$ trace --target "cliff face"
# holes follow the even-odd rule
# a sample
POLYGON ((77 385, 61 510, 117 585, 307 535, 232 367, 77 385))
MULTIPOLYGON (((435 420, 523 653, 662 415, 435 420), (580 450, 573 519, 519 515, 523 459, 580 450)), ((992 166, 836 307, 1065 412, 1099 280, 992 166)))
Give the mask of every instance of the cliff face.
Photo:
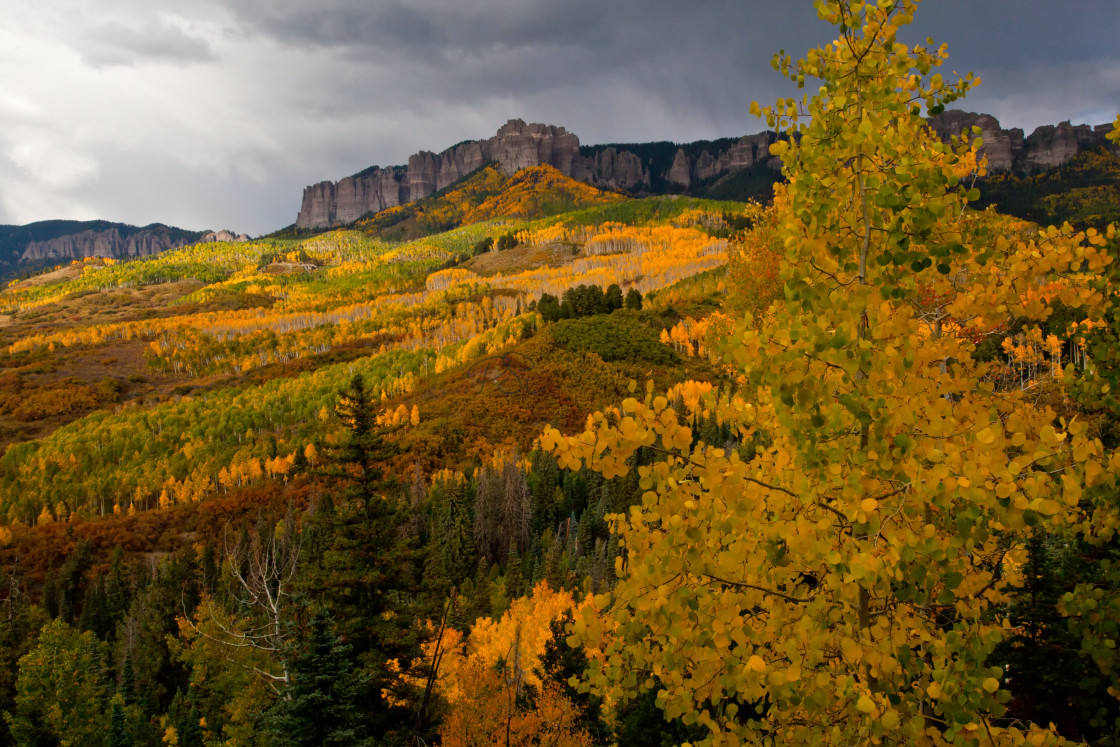
MULTIPOLYGON (((650 167, 636 153, 617 147, 599 148, 587 155, 581 154, 579 138, 562 127, 525 122, 516 118, 502 126, 494 137, 480 141, 468 141, 438 153, 422 151, 410 157, 407 166, 374 167, 336 182, 323 182, 306 187, 296 224, 298 228, 320 228, 350 223, 364 215, 423 198, 454 183, 489 162, 496 162, 504 173, 510 175, 524 168, 545 164, 551 165, 565 175, 600 188, 615 190, 640 190, 649 188, 652 176, 650 167)), ((743 138, 729 150, 712 153, 704 152, 694 159, 682 154, 683 161, 670 173, 660 173, 655 176, 683 186, 706 180, 769 158, 766 148, 774 139, 772 132, 743 138)))
POLYGON ((780 159, 770 156, 769 147, 778 139, 774 132, 768 131, 743 137, 726 148, 713 150, 703 149, 691 157, 683 147, 677 150, 671 167, 664 175, 665 181, 678 185, 687 189, 700 183, 710 181, 735 171, 750 168, 758 164, 763 164, 775 170, 780 170, 781 166, 780 159))
POLYGON ((155 254, 200 240, 198 233, 186 232, 157 224, 134 231, 113 227, 97 230, 87 230, 39 241, 31 241, 25 247, 20 257, 21 262, 49 260, 66 260, 94 257, 122 259, 155 254))
MULTIPOLYGON (((695 143, 677 148, 671 160, 641 156, 626 148, 645 153, 669 144, 595 147, 581 154, 578 137, 561 127, 511 120, 501 127, 492 139, 465 142, 438 153, 422 151, 410 157, 407 166, 374 167, 336 182, 323 182, 305 188, 296 228, 311 229, 348 224, 365 215, 422 198, 447 187, 488 162, 495 162, 509 176, 521 169, 549 163, 565 175, 603 189, 645 192, 658 183, 685 190, 761 164, 778 171, 781 161, 769 155, 769 146, 777 140, 776 133, 767 131, 733 141, 729 139, 712 143, 695 143)), ((991 171, 1030 171, 1062 165, 1082 150, 1102 145, 1117 149, 1104 139, 1111 126, 1072 125, 1068 122, 1039 128, 1027 138, 1021 129, 1004 130, 993 116, 951 109, 929 120, 932 128, 943 140, 975 125, 981 127, 991 171)))
POLYGON ((386 168, 374 167, 336 182, 323 182, 306 188, 296 226, 300 228, 318 228, 349 223, 365 214, 421 199, 456 182, 485 164, 494 160, 507 176, 530 166, 550 164, 569 177, 575 170, 585 176, 584 181, 615 179, 614 168, 604 169, 602 164, 580 162, 578 138, 561 127, 511 120, 490 139, 459 144, 440 153, 422 151, 411 156, 407 165, 386 168))
POLYGON ((1120 149, 1105 138, 1112 128, 1109 124, 1092 127, 1088 125, 1072 125, 1068 120, 1056 126, 1041 126, 1025 137, 1022 128, 1002 129, 997 119, 989 115, 957 110, 949 110, 929 120, 932 128, 944 141, 953 136, 960 136, 963 130, 979 125, 984 143, 980 153, 987 156, 989 170, 995 172, 1031 172, 1057 167, 1067 162, 1081 151, 1097 147, 1105 147, 1120 155, 1120 149))

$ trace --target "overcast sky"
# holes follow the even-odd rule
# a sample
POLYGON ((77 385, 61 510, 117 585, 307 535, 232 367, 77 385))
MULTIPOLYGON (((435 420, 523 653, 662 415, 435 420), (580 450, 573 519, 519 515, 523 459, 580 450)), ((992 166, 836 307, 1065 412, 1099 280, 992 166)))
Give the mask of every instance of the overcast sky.
MULTIPOLYGON (((830 27, 817 20, 809 0, 100 0, 5 0, 0 12, 0 223, 23 223, 50 218, 105 219, 141 224, 158 221, 193 229, 226 228, 258 235, 294 222, 305 184, 339 178, 371 165, 400 164, 420 148, 438 151, 462 140, 490 137, 509 117, 564 125, 585 143, 704 139, 758 132, 764 126, 747 112, 753 98, 765 104, 789 92, 768 61, 780 47, 797 54, 831 39, 830 27)), ((911 35, 949 43, 951 69, 978 73, 984 81, 962 104, 1026 130, 1067 119, 1090 124, 1109 122, 1120 108, 1120 18, 1116 0, 925 0, 911 35)))

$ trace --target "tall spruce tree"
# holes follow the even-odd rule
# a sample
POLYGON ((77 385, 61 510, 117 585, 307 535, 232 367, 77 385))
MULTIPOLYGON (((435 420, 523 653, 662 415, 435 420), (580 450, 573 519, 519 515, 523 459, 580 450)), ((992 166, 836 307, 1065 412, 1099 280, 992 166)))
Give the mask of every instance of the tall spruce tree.
POLYGON ((296 642, 289 654, 291 683, 284 693, 262 717, 261 730, 268 738, 269 743, 278 747, 350 747, 367 743, 365 727, 362 721, 361 704, 365 697, 361 675, 355 672, 350 658, 351 648, 332 629, 330 618, 324 611, 318 611, 311 619, 306 634, 296 642))

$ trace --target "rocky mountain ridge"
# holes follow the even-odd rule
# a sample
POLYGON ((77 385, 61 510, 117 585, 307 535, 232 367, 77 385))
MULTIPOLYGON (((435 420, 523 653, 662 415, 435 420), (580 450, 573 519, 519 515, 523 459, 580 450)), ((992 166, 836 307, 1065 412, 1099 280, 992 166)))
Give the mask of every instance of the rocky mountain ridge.
POLYGON ((56 260, 64 261, 89 257, 125 259, 156 254, 198 241, 201 236, 194 232, 180 232, 160 223, 131 232, 125 227, 114 227, 98 230, 87 230, 40 241, 33 241, 27 244, 20 257, 21 262, 56 260))
POLYGON ((612 145, 592 148, 588 154, 581 152, 578 137, 564 128, 513 119, 502 126, 492 138, 480 141, 467 141, 439 153, 422 151, 410 157, 407 166, 373 167, 335 182, 326 181, 306 187, 295 226, 301 229, 315 229, 351 223, 364 215, 421 199, 456 182, 487 163, 495 162, 508 176, 524 168, 544 164, 552 165, 564 175, 600 188, 621 191, 646 191, 656 177, 687 189, 692 183, 771 159, 767 149, 775 139, 773 132, 743 137, 731 147, 714 155, 705 151, 692 164, 686 156, 664 174, 654 174, 637 154, 624 146, 612 145))
MULTIPOLYGON (((781 164, 769 154, 769 147, 777 138, 776 132, 766 131, 736 139, 675 145, 669 143, 617 144, 581 148, 577 136, 562 127, 512 120, 503 125, 491 139, 460 143, 439 153, 424 150, 410 157, 406 166, 372 167, 336 182, 324 181, 305 188, 296 224, 297 229, 317 229, 348 224, 366 215, 423 198, 450 185, 489 162, 496 162, 507 175, 529 166, 549 164, 567 176, 600 188, 634 193, 688 191, 763 164, 776 172, 781 164)), ((944 140, 975 124, 981 127, 991 171, 1030 171, 1060 166, 1082 150, 1102 146, 1113 147, 1103 138, 1112 126, 1072 125, 1068 122, 1038 128, 1025 138, 1021 129, 1004 130, 992 116, 951 109, 931 119, 931 126, 944 140)))
POLYGON ((1120 149, 1105 138, 1112 129, 1112 124, 1093 126, 1084 124, 1074 125, 1069 121, 1037 127, 1030 135, 1024 137, 1024 131, 1020 128, 1003 129, 997 119, 990 115, 959 110, 949 110, 930 119, 931 128, 944 140, 961 135, 962 131, 979 125, 983 142, 981 154, 987 156, 989 172, 1031 173, 1057 167, 1066 163, 1080 152, 1102 146, 1120 155, 1120 149))
POLYGON ((157 223, 141 227, 102 220, 83 221, 61 220, 46 220, 23 225, 0 225, 0 278, 5 278, 28 270, 88 257, 128 259, 156 254, 193 243, 216 241, 247 241, 249 236, 225 230, 204 232, 188 230, 157 223))

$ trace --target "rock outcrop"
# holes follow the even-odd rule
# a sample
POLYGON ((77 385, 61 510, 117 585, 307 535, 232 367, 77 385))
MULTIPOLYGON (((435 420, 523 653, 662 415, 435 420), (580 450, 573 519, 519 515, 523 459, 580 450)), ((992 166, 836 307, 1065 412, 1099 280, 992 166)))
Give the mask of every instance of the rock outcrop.
MULTIPOLYGON (((778 136, 770 130, 731 141, 680 145, 669 163, 667 155, 651 157, 650 145, 580 147, 578 137, 564 128, 514 119, 503 125, 492 139, 465 142, 438 153, 422 151, 410 157, 406 166, 373 167, 337 182, 322 182, 305 188, 296 228, 313 229, 349 224, 365 215, 423 198, 452 184, 487 163, 495 162, 508 176, 523 168, 544 164, 552 165, 565 175, 600 188, 634 192, 651 191, 651 185, 666 184, 670 190, 696 189, 737 171, 763 164, 772 169, 780 169, 780 160, 768 153, 778 136)), ((1117 150, 1104 139, 1111 126, 1072 125, 1066 121, 1055 127, 1041 127, 1025 138, 1022 129, 1002 129, 999 122, 990 115, 951 110, 930 119, 931 128, 944 140, 974 126, 980 126, 991 171, 1033 171, 1063 164, 1083 149, 1104 145, 1117 150)))
MULTIPOLYGON (((539 124, 526 124, 522 119, 508 121, 490 140, 470 141, 452 147, 440 153, 422 151, 411 156, 406 166, 374 167, 336 182, 321 182, 305 189, 301 208, 296 223, 297 228, 319 228, 350 223, 365 215, 423 198, 456 182, 487 163, 495 162, 507 176, 527 167, 550 164, 569 177, 576 170, 609 183, 615 174, 603 174, 603 164, 581 162, 578 138, 561 127, 539 124)), ((627 163, 628 170, 633 170, 634 164, 627 163)))
MULTIPOLYGON (((683 149, 678 149, 674 157, 673 163, 665 177, 667 181, 685 188, 686 189, 690 187, 692 182, 690 163, 686 153, 683 149)), ((706 150, 702 155, 710 157, 706 150)))
POLYGON ((573 156, 571 178, 602 188, 619 191, 626 191, 650 184, 650 171, 644 166, 640 157, 629 151, 607 147, 587 156, 577 154, 573 156))
POLYGON ((219 242, 228 243, 237 243, 249 241, 250 239, 249 235, 244 233, 240 234, 236 234, 228 230, 224 229, 216 232, 212 231, 203 234, 198 240, 199 243, 219 242))
POLYGON ((22 251, 20 261, 67 260, 94 257, 124 259, 155 254, 199 241, 200 233, 182 231, 158 224, 139 229, 128 230, 132 227, 112 227, 100 230, 87 230, 76 233, 59 236, 46 240, 29 242, 22 251))
POLYGON ((944 141, 974 127, 980 127, 983 143, 981 154, 987 156, 989 170, 995 172, 1033 172, 1056 167, 1066 163, 1081 151, 1098 147, 1105 147, 1120 155, 1120 149, 1105 138, 1113 127, 1109 124, 1094 127, 1087 125, 1072 125, 1068 120, 1056 126, 1040 126, 1026 138, 1021 128, 1002 129, 997 119, 989 115, 959 110, 950 110, 929 119, 931 127, 944 141))

